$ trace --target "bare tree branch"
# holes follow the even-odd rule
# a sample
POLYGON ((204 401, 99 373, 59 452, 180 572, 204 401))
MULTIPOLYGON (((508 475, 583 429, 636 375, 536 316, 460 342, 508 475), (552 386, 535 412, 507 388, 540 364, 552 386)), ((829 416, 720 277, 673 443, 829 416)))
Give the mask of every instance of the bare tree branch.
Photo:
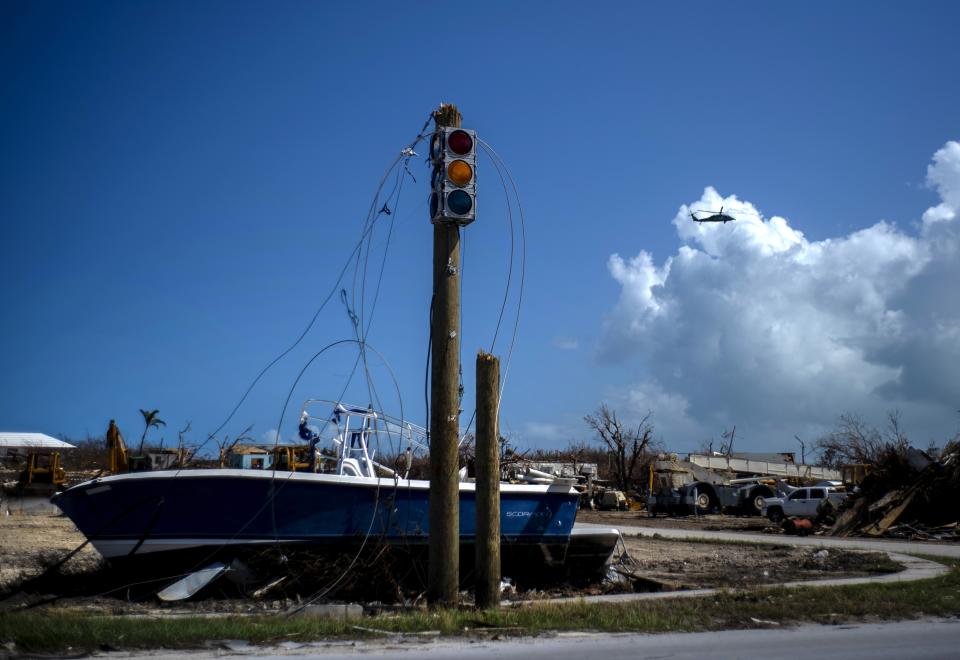
POLYGON ((882 432, 855 414, 845 413, 840 416, 834 430, 819 437, 814 446, 820 451, 820 464, 838 469, 845 464, 876 464, 887 452, 902 453, 910 446, 909 440, 900 427, 900 413, 896 411, 888 412, 886 429, 882 432))
POLYGON ((626 429, 616 413, 605 404, 601 404, 597 411, 584 417, 584 421, 597 435, 611 453, 614 461, 614 477, 619 488, 627 492, 631 487, 637 466, 646 455, 653 439, 653 427, 650 422, 653 412, 648 412, 641 420, 636 430, 626 429))

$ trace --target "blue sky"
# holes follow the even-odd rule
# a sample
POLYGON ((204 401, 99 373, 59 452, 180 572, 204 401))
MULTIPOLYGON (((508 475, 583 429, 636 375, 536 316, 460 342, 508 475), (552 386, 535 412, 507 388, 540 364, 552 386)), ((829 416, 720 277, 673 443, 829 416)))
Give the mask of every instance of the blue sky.
MULTIPOLYGON (((190 420, 195 441, 219 426, 258 371, 298 336, 334 282, 357 238, 379 178, 441 100, 452 102, 513 170, 526 214, 526 277, 519 335, 504 396, 502 427, 524 446, 555 447, 590 438, 581 418, 606 401, 630 421, 653 409, 658 434, 674 449, 691 450, 736 424, 743 449, 793 450, 795 433, 811 440, 847 410, 878 424, 895 408, 918 445, 952 436, 959 426, 960 298, 955 292, 960 198, 960 101, 957 3, 486 3, 457 7, 439 3, 7 2, 0 5, 0 270, 1 428, 77 436, 102 433, 111 417, 133 438, 142 430, 138 408, 160 408, 168 443, 190 420), (734 226, 698 228, 685 220, 684 209, 724 203, 742 212, 734 226)), ((397 376, 405 415, 422 420, 432 233, 426 216, 427 166, 416 158, 396 209, 383 282, 369 339, 397 376)), ((490 345, 505 282, 510 236, 502 190, 489 160, 480 159, 479 219, 465 233, 463 353, 469 417, 475 350, 490 345)), ((284 400, 303 364, 328 343, 352 336, 347 313, 336 297, 301 344, 264 378, 223 432, 235 434, 251 423, 261 438, 277 428, 284 400)), ((294 408, 306 397, 337 397, 353 362, 351 348, 339 347, 316 359, 293 394, 294 408)), ((387 368, 373 365, 379 392, 393 390, 387 368)), ((288 411, 281 433, 290 434, 296 411, 288 411)), ((373 242, 383 254, 386 223, 373 242)))

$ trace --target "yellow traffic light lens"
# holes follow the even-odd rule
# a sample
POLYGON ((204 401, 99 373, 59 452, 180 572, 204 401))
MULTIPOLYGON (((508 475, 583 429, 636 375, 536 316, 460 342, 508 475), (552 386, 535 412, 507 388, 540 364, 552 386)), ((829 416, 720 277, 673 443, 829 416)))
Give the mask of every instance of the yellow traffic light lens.
POLYGON ((447 175, 450 181, 459 186, 463 186, 469 183, 473 177, 473 171, 470 165, 466 162, 462 160, 455 160, 447 166, 447 175))

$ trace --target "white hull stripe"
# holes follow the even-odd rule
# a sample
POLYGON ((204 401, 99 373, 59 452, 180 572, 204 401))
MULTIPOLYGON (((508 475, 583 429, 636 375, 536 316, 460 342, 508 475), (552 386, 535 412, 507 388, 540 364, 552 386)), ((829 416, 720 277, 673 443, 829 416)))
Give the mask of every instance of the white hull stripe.
MULTIPOLYGON (((355 477, 320 473, 298 472, 286 472, 267 470, 243 469, 226 469, 192 469, 153 471, 126 473, 98 478, 73 487, 76 488, 94 483, 105 485, 121 481, 162 480, 182 480, 200 478, 266 480, 324 483, 330 485, 347 485, 364 486, 368 488, 430 490, 430 482, 423 480, 409 480, 382 478, 355 477)), ((533 494, 544 493, 576 494, 575 489, 567 485, 538 485, 500 484, 501 493, 533 494)), ((477 488, 474 482, 459 482, 458 487, 461 492, 473 492, 477 488)))
MULTIPOLYGON (((278 543, 284 545, 310 543, 302 539, 236 539, 198 538, 189 538, 185 539, 145 539, 137 550, 136 555, 204 547, 216 547, 234 545, 266 545, 278 543)), ((140 541, 133 539, 112 539, 91 542, 104 558, 114 558, 126 556, 140 541)))
MULTIPOLYGON (((332 547, 335 543, 347 540, 342 537, 319 537, 315 540, 299 538, 293 539, 228 539, 206 538, 162 539, 146 539, 137 549, 135 556, 164 552, 208 547, 217 548, 235 545, 304 545, 318 544, 325 545, 324 540, 332 547)), ((135 539, 110 539, 91 542, 97 550, 105 559, 127 557, 140 541, 135 539)), ((405 542, 410 545, 418 545, 426 542, 427 537, 412 537, 405 542)), ((588 530, 584 536, 597 534, 597 530, 588 530)), ((559 539, 554 541, 545 539, 541 542, 550 543, 564 542, 559 539)), ((598 530, 604 532, 611 530, 598 530)))

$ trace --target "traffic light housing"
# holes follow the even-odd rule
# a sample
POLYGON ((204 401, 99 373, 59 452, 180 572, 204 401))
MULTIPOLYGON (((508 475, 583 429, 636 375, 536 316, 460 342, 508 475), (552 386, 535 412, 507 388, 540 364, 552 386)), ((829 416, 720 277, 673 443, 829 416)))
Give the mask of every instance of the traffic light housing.
POLYGON ((476 219, 476 132, 469 129, 438 127, 431 140, 430 157, 433 166, 432 183, 429 210, 432 223, 448 223, 464 226, 476 219))

